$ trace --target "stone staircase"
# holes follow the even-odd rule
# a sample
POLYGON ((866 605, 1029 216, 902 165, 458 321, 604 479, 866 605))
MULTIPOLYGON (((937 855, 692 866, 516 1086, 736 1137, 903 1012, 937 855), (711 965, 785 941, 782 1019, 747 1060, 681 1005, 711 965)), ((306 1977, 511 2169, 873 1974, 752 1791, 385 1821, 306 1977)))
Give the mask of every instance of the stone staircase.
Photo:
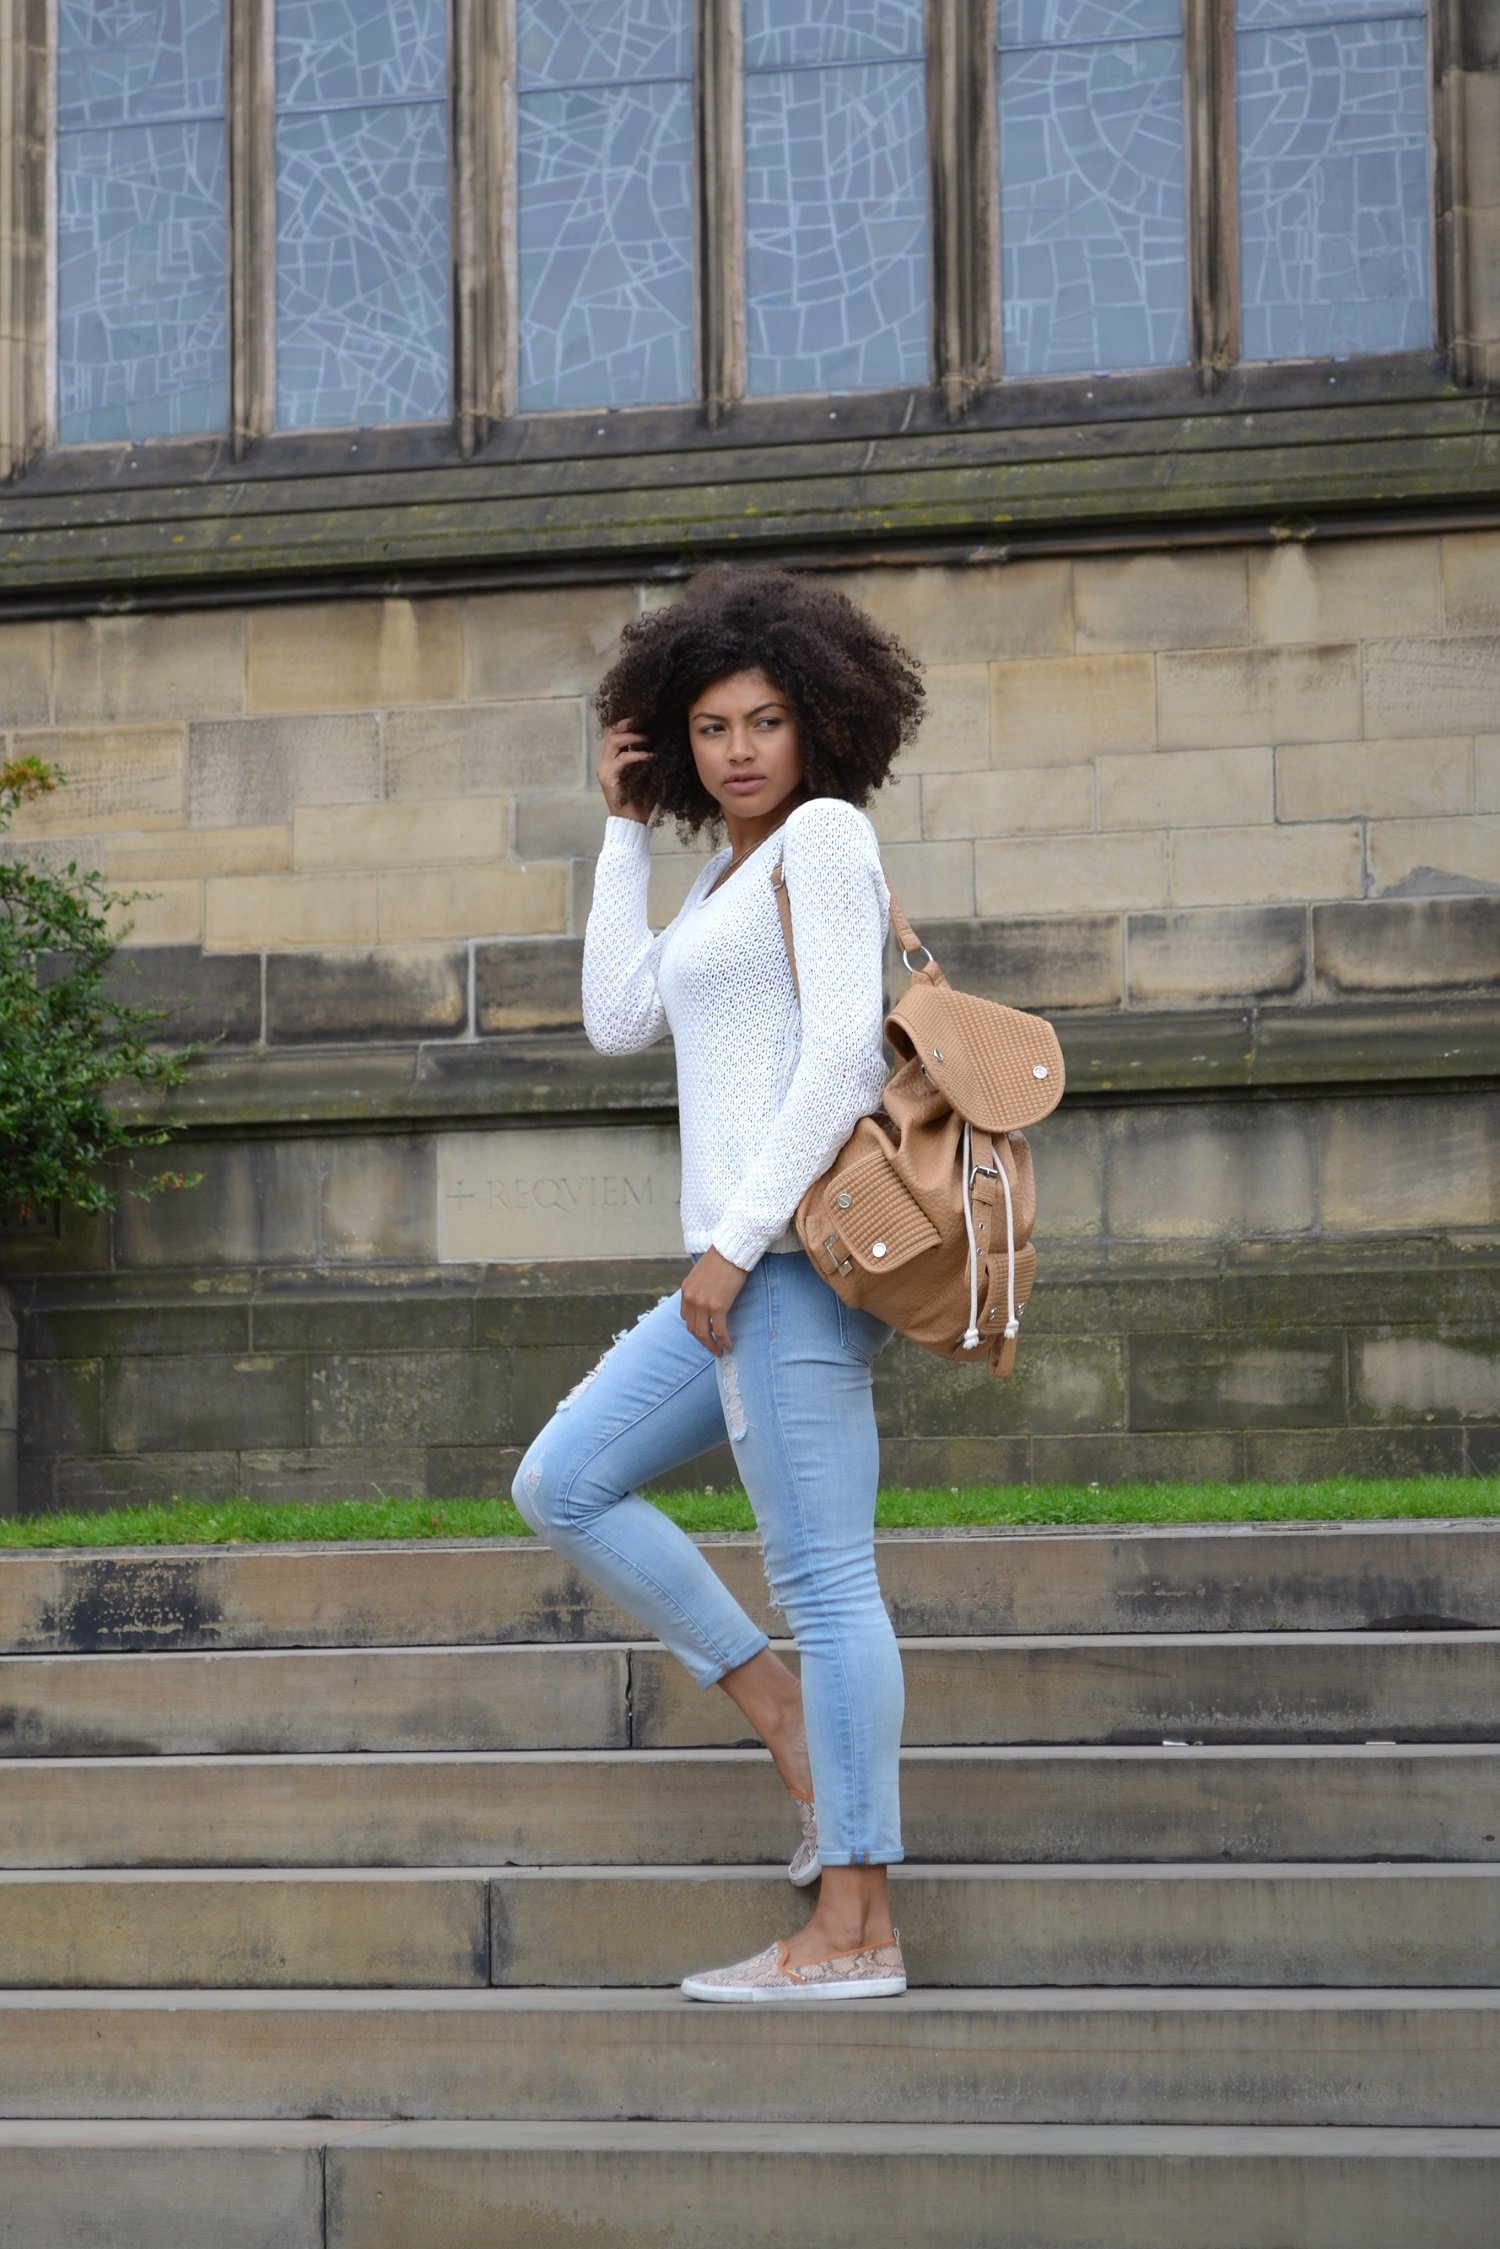
MULTIPOLYGON (((903 2000, 803 2011, 693 2007, 672 1988, 684 1969, 738 1956, 791 1925, 799 1908, 780 1871, 794 1830, 767 1759, 741 1744, 726 1700, 699 1694, 547 1551, 528 1543, 0 1556, 0 2249, 692 2249, 919 2244, 1052 2249, 1471 2249, 1500 2241, 1500 1524, 890 1537, 881 1570, 907 1659, 906 1865, 896 1895, 916 1988, 903 2000)), ((725 1539, 715 1557, 747 1606, 764 1604, 754 1550, 725 1539)))

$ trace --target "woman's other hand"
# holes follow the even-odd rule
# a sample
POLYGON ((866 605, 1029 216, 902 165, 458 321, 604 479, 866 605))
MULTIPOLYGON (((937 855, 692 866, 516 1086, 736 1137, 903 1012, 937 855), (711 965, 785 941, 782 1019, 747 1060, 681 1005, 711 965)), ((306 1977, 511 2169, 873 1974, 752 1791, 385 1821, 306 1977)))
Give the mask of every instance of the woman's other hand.
POLYGON ((613 815, 645 824, 649 815, 646 810, 622 800, 620 783, 623 771, 648 759, 652 753, 645 745, 645 738, 627 721, 620 721, 604 730, 597 775, 609 812, 613 815))
POLYGON ((696 1260, 680 1288, 682 1320, 697 1339, 717 1357, 727 1354, 732 1348, 727 1316, 749 1275, 724 1257, 712 1246, 696 1260))

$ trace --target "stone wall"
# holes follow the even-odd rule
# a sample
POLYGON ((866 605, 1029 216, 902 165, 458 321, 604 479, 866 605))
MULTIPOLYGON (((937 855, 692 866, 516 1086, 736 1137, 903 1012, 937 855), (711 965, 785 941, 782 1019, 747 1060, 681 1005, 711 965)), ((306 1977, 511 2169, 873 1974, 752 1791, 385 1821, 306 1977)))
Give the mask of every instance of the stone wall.
MULTIPOLYGON (((1056 1016, 1069 1060, 1069 1101, 1037 1135, 1043 1268, 1016 1383, 994 1387, 898 1347, 882 1366, 888 1474, 932 1478, 1495 1467, 1500 1412, 1500 534, 1476 532, 854 573, 843 580, 926 660, 932 715, 875 810, 891 880, 956 982, 1056 1016)), ((675 1235, 670 1052, 603 1062, 578 1035, 578 954, 600 824, 586 701, 624 620, 671 589, 616 586, 73 619, 0 626, 2 747, 55 760, 71 784, 26 814, 10 847, 82 859, 140 890, 126 954, 134 995, 168 999, 180 1032, 223 1042, 179 1104, 200 1187, 0 1246, 22 1321, 22 1505, 43 1506, 179 1488, 497 1490, 540 1416, 669 1266, 675 1235)), ((699 860, 659 837, 653 910, 670 913, 699 860)))

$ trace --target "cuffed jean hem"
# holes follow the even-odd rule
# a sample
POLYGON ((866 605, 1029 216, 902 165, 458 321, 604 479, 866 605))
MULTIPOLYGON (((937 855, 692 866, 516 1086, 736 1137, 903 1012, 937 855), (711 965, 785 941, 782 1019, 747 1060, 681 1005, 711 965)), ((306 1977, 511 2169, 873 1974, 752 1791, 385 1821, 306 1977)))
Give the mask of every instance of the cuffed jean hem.
POLYGON ((836 1854, 825 1851, 819 1842, 819 1860, 823 1868, 860 1867, 874 1867, 896 1865, 903 1862, 905 1855, 903 1849, 880 1850, 858 1853, 836 1854))

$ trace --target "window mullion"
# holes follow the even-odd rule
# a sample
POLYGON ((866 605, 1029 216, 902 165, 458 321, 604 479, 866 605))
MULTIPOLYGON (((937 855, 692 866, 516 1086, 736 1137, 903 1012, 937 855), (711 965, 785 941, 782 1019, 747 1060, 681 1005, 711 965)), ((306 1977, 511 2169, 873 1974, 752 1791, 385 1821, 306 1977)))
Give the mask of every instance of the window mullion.
POLYGON ((229 370, 231 447, 238 460, 272 427, 275 407, 275 277, 274 0, 228 0, 229 370))
POLYGON ((467 457, 482 445, 498 421, 514 409, 517 364, 516 305, 516 148, 514 74, 515 0, 450 0, 454 405, 460 451, 467 457))
POLYGON ((1239 356, 1239 274, 1233 66, 1234 0, 1185 0, 1184 56, 1191 353, 1203 391, 1212 391, 1239 356))
POLYGON ((743 170, 744 165, 742 0, 696 0, 695 37, 696 62, 699 384, 709 426, 716 426, 745 390, 743 170))
POLYGON ((0 479, 18 474, 45 444, 47 432, 48 178, 51 59, 48 0, 0 0, 0 479))
POLYGON ((998 374, 998 186, 995 108, 995 0, 927 0, 927 91, 932 240, 932 379, 941 388, 950 419, 960 419, 974 393, 998 374))

